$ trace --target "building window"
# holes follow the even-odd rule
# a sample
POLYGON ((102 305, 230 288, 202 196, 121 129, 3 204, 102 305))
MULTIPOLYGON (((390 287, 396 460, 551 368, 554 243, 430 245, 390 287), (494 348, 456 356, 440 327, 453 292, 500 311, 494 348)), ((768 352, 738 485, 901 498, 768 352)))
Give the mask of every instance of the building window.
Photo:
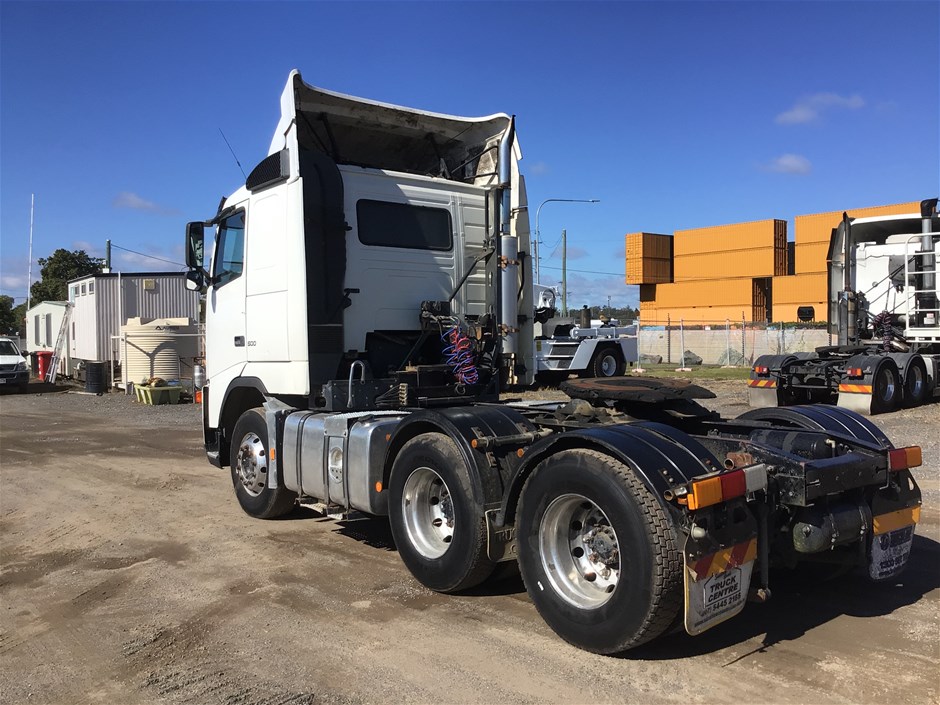
POLYGON ((44 345, 48 347, 52 346, 54 342, 52 336, 52 315, 48 314, 45 317, 45 340, 44 345))
POLYGON ((40 346, 40 317, 37 313, 34 317, 34 326, 33 341, 36 346, 40 346))
POLYGON ((362 244, 374 246, 450 251, 453 241, 450 212, 446 209, 370 200, 359 200, 357 206, 358 238, 362 244))
POLYGON ((75 302, 77 295, 78 287, 77 285, 73 285, 69 287, 69 302, 75 302))
POLYGON ((89 295, 94 293, 95 286, 94 282, 89 282, 88 287, 88 291, 89 295))
POLYGON ((215 257, 213 277, 213 285, 219 287, 241 276, 243 269, 244 252, 245 212, 241 211, 227 218, 220 224, 218 232, 218 243, 215 257))

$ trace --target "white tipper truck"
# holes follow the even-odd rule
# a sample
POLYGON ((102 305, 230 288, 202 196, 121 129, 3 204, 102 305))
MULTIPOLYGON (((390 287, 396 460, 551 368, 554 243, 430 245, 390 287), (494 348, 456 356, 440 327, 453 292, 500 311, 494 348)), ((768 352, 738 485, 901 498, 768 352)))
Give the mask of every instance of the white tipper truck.
MULTIPOLYGON (((619 653, 680 627, 695 635, 739 613, 748 597, 768 598, 770 563, 822 558, 857 565, 870 580, 891 579, 908 563, 921 495, 908 469, 922 462, 919 447, 894 448, 877 427, 852 412, 831 407, 755 410, 726 420, 696 402, 712 393, 686 382, 625 378, 565 380, 569 402, 501 401, 502 386, 532 381, 533 309, 525 194, 513 117, 501 114, 471 120, 373 102, 311 87, 294 70, 281 97, 281 116, 268 154, 209 220, 187 224, 188 281, 206 292, 207 381, 202 390, 205 446, 211 464, 230 468, 236 498, 247 514, 262 519, 284 515, 299 502, 316 505, 328 514, 387 516, 403 563, 420 583, 445 594, 486 582, 499 562, 516 561, 535 608, 557 634, 578 647, 597 653, 619 653), (208 228, 214 228, 208 269, 203 258, 208 228)), ((326 562, 316 570, 343 570, 326 562)))

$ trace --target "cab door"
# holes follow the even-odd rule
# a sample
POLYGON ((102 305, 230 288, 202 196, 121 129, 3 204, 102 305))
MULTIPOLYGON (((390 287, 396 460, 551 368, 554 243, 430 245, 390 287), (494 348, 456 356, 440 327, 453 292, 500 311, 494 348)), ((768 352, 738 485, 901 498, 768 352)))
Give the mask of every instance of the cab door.
POLYGON ((206 340, 207 376, 212 388, 210 396, 212 405, 221 404, 223 395, 230 381, 241 373, 246 361, 246 315, 245 236, 247 221, 247 201, 236 206, 236 211, 220 222, 218 226, 211 268, 211 282, 207 295, 207 316, 211 317, 211 324, 207 325, 206 340))

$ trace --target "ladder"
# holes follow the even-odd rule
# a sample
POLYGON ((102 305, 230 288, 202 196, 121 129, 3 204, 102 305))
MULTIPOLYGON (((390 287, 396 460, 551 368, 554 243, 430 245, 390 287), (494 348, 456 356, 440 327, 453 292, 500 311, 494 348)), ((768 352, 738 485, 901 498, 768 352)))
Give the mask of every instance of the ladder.
POLYGON ((68 328, 73 306, 72 302, 66 302, 66 306, 51 359, 49 368, 46 372, 45 381, 54 385, 56 379, 58 366, 62 353, 62 351, 68 337, 68 328))

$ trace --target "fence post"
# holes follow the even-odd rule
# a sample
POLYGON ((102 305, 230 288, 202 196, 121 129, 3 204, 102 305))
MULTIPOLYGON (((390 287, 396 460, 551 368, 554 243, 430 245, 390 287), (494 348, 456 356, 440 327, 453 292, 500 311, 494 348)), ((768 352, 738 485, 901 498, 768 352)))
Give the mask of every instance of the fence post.
POLYGON ((732 360, 731 354, 730 331, 730 320, 726 318, 726 362, 725 367, 734 367, 732 360))
POLYGON ((646 371, 642 366, 640 358, 642 354, 641 349, 641 326, 642 320, 638 318, 636 322, 637 356, 636 366, 632 369, 634 373, 643 373, 646 371))
POLYGON ((684 319, 680 318, 679 330, 680 334, 681 359, 680 366, 676 371, 691 371, 691 369, 686 366, 685 355, 684 332, 684 319))
POLYGON ((741 348, 742 358, 747 362, 746 347, 746 321, 744 312, 742 310, 742 329, 741 348))
POLYGON ((667 334, 667 364, 671 364, 671 318, 670 314, 667 314, 667 324, 666 328, 667 334))

